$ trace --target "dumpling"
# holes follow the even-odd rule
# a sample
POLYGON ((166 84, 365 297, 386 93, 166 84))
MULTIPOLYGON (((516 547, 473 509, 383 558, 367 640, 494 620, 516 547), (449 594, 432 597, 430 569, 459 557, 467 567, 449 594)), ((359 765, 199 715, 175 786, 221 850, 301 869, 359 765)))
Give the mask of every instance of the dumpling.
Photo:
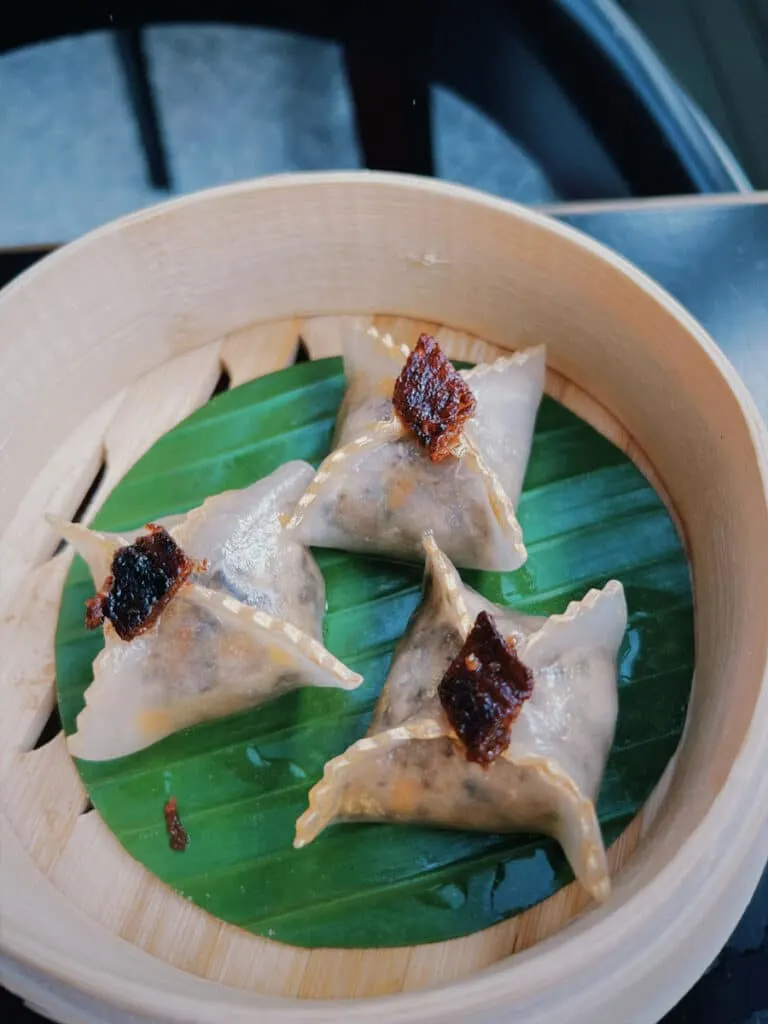
POLYGON ((77 720, 77 731, 67 739, 72 755, 87 760, 107 760, 135 752, 180 729, 255 706, 301 685, 355 688, 363 679, 338 661, 321 643, 325 596, 324 580, 313 558, 281 525, 314 474, 309 464, 292 461, 250 487, 212 497, 188 514, 165 519, 132 537, 101 533, 76 524, 57 523, 62 534, 87 561, 97 587, 104 583, 104 591, 88 602, 87 621, 93 627, 104 624, 106 645, 94 661, 94 681, 85 692, 85 706, 77 720))
POLYGON ((365 331, 352 325, 343 340, 347 390, 338 419, 333 451, 322 464, 288 525, 304 544, 421 561, 423 531, 429 527, 441 548, 461 567, 501 571, 518 569, 527 557, 515 509, 522 487, 545 376, 545 348, 532 348, 467 370, 455 371, 433 338, 423 334, 411 353, 372 327, 365 331))
POLYGON ((622 585, 614 580, 569 605, 565 613, 544 618, 520 615, 491 603, 462 583, 457 571, 429 535, 424 541, 427 555, 424 598, 396 652, 368 734, 326 765, 323 777, 310 792, 308 809, 297 822, 295 847, 306 845, 334 821, 396 821, 492 832, 537 831, 554 837, 561 845, 578 879, 594 898, 603 900, 611 890, 606 858, 594 805, 614 733, 617 714, 616 660, 628 619, 622 585))

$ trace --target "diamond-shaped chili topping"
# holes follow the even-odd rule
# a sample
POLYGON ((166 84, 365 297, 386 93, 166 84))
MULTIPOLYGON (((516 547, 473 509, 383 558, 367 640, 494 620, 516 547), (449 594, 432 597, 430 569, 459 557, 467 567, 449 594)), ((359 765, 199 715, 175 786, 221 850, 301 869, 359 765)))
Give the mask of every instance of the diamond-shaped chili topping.
POLYGON ((476 403, 474 395, 465 381, 444 354, 433 337, 423 334, 410 354, 395 384, 393 396, 393 406, 399 417, 425 448, 430 459, 437 462, 449 455, 458 444, 464 424, 475 411, 476 403))
POLYGON ((511 727, 533 690, 532 672, 516 656, 514 640, 505 641, 490 616, 484 610, 478 616, 459 653, 449 667, 438 687, 439 698, 450 723, 465 749, 467 759, 488 766, 509 746, 511 727))
POLYGON ((135 542, 116 551, 111 564, 111 572, 104 584, 102 591, 86 602, 86 627, 92 630, 103 624, 105 618, 111 622, 121 639, 129 641, 149 629, 178 590, 192 572, 205 570, 205 563, 198 563, 190 559, 163 528, 154 524, 148 524, 148 534, 137 538, 135 542))

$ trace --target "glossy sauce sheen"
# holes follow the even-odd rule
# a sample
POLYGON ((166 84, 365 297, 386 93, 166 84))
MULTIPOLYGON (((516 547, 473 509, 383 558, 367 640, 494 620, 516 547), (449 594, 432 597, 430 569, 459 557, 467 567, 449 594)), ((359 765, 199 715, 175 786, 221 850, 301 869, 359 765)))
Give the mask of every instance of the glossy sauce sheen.
POLYGON ((519 714, 524 701, 533 693, 533 673, 516 657, 513 641, 505 642, 488 613, 484 611, 479 614, 461 650, 444 675, 438 690, 441 703, 451 725, 465 748, 467 759, 483 765, 490 765, 509 745, 511 726, 519 714))
POLYGON ((105 618, 110 620, 121 639, 129 641, 149 629, 181 585, 198 566, 186 556, 170 535, 161 527, 150 524, 148 534, 139 538, 132 544, 119 549, 113 558, 110 575, 105 582, 105 590, 86 603, 86 626, 93 630, 102 624, 105 618))
POLYGON ((464 423, 474 413, 476 406, 474 395, 463 378, 444 355, 435 339, 423 333, 410 354, 395 384, 393 395, 393 405, 399 417, 426 449, 430 460, 437 462, 449 455, 459 440, 464 423))

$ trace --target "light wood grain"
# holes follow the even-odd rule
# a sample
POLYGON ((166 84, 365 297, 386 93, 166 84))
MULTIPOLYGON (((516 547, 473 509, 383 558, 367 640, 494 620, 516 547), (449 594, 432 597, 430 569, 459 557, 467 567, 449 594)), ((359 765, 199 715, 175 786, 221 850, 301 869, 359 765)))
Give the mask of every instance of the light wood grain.
POLYGON ((53 708, 55 700, 55 670, 53 636, 50 626, 57 618, 63 584, 71 559, 63 554, 30 572, 17 592, 13 607, 0 623, 0 649, 3 653, 0 665, 0 684, 2 688, 3 712, 0 716, 0 783, 7 778, 9 763, 33 748, 53 708), (48 625, 41 629, 40 621, 48 625))
POLYGON ((120 393, 104 403, 92 414, 84 417, 82 422, 62 444, 62 438, 54 447, 55 454, 48 461, 43 472, 38 475, 16 509, 3 538, 3 580, 5 584, 0 592, 0 615, 11 614, 18 589, 26 586, 25 574, 52 554, 60 540, 45 518, 46 514, 55 514, 68 519, 75 513, 104 461, 104 438, 106 430, 123 398, 120 393))
MULTIPOLYGON (((342 174, 235 186, 135 216, 51 257, 0 297, 0 335, 13 341, 0 348, 0 564, 9 670, 0 675, 0 697, 11 711, 9 754, 0 758, 1 942, 17 960, 45 965, 61 1006, 67 982, 103 1007, 103 1020, 123 1021, 135 1012, 152 1021, 296 1021, 585 1021, 658 1017, 706 965, 735 922, 762 867, 768 794, 768 627, 752 610, 768 606, 766 434, 742 385, 701 329, 651 282, 594 244, 525 210, 436 183, 342 174), (638 819, 610 852, 617 883, 610 904, 595 910, 574 885, 519 918, 454 943, 389 951, 300 951, 247 935, 183 901, 131 860, 85 802, 60 737, 38 750, 29 749, 50 705, 55 596, 65 564, 61 556, 47 563, 55 538, 39 525, 45 512, 72 513, 105 455, 110 487, 157 435, 205 398, 223 363, 234 382, 289 361, 299 333, 315 359, 338 351, 338 316, 362 316, 411 345, 418 330, 436 330, 459 359, 546 341, 551 365, 546 388, 630 453, 684 523, 696 584, 698 665, 684 741, 644 826, 638 819), (162 382, 168 406, 142 418, 140 394, 159 396, 162 382), (76 393, 63 386, 64 369, 81 383, 76 393), (124 437, 118 422, 130 422, 137 434, 124 437)), ((48 990, 16 971, 44 1007, 48 990)))
POLYGON ((45 874, 49 872, 66 843, 77 818, 87 805, 87 795, 79 775, 68 753, 64 734, 60 732, 44 746, 22 755, 13 772, 4 776, 0 793, 3 808, 35 863, 45 874))
MULTIPOLYGON (((93 810, 79 817, 86 798, 59 736, 44 758, 39 750, 22 759, 7 780, 13 793, 27 782, 22 820, 38 830, 51 813, 52 802, 62 809, 56 840, 27 842, 32 858, 73 902, 119 936, 182 969, 265 993, 320 999, 373 997, 455 980, 539 941, 583 909, 587 901, 576 884, 543 905, 479 936, 414 949, 376 950, 297 950, 263 940, 218 921, 182 899, 126 855, 93 810), (39 784, 34 791, 27 790, 30 774, 39 784)), ((170 360, 126 390, 105 427, 102 447, 106 454, 108 470, 88 512, 89 519, 116 484, 150 444, 208 397, 217 377, 220 358, 238 383, 262 370, 279 368, 296 350, 299 335, 312 341, 314 351, 336 355, 348 318, 325 317, 321 322, 292 320, 241 329, 222 343, 215 342, 170 360)), ((60 590, 69 557, 65 554, 40 568, 37 582, 14 627, 24 629, 24 641, 18 648, 19 661, 31 669, 26 647, 32 636, 45 649, 46 707, 53 703, 53 643, 60 590)), ((495 358, 503 350, 474 336, 429 322, 381 314, 370 319, 381 332, 391 334, 396 343, 412 345, 422 332, 436 335, 455 359, 495 358)), ((587 394, 556 375, 551 379, 559 398, 622 447, 630 443, 620 427, 587 394)), ((613 869, 618 870, 634 848, 633 842, 615 846, 613 869)))
POLYGON ((405 345, 411 350, 421 334, 435 335, 439 325, 433 321, 420 320, 387 314, 379 314, 373 317, 374 325, 381 334, 389 334, 396 345, 405 345))
MULTIPOLYGON (((437 330, 435 336, 443 350, 451 359, 460 360, 476 363, 492 361, 498 357, 507 353, 508 349, 493 345, 466 332, 454 330, 448 327, 440 326, 437 330)), ((510 338, 509 348, 520 348, 526 346, 518 339, 510 338)))
POLYGON ((88 524, 111 492, 130 467, 145 453, 155 440, 172 428, 209 398, 220 374, 221 362, 221 344, 214 343, 172 359, 141 378, 123 394, 104 432, 103 448, 107 471, 83 519, 88 524))
POLYGON ((235 387, 254 378, 288 366, 294 362, 299 342, 299 323, 295 318, 271 323, 250 325, 227 335, 223 342, 222 361, 230 376, 230 386, 235 387))
POLYGON ((363 330, 373 325, 374 317, 370 315, 366 316, 339 317, 334 315, 328 316, 307 318, 301 324, 301 336, 306 346, 310 358, 315 360, 339 355, 341 351, 341 337, 343 332, 353 326, 363 330))

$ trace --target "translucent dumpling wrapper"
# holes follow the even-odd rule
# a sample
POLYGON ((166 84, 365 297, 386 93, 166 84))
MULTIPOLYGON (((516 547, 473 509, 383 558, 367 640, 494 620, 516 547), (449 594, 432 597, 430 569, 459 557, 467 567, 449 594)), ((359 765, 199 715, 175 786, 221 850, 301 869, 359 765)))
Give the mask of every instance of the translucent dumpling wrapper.
POLYGON ((503 571, 517 570, 527 557, 515 509, 521 492, 545 378, 545 352, 543 346, 524 350, 458 373, 475 398, 475 410, 463 426, 460 440, 450 456, 435 462, 393 409, 394 386, 408 360, 409 351, 372 327, 366 331, 352 323, 342 338, 347 389, 337 423, 333 452, 325 459, 288 525, 305 544, 416 561, 423 559, 421 539, 425 529, 431 530, 438 544, 459 567, 503 571))
MULTIPOLYGON (((300 686, 355 688, 363 679, 336 659, 321 643, 325 598, 325 583, 317 565, 307 550, 285 531, 283 523, 314 474, 311 465, 292 461, 250 487, 217 495, 187 514, 158 521, 186 556, 201 563, 176 591, 150 627, 126 642, 107 618, 104 622, 105 646, 94 661, 94 680, 85 693, 85 706, 77 719, 77 731, 67 739, 71 754, 85 760, 106 760, 133 753, 180 729, 256 706, 300 686)), ((109 576, 116 553, 132 544, 144 531, 131 535, 110 534, 56 521, 62 535, 85 558, 98 590, 109 576)))
POLYGON ((425 540, 427 556, 424 597, 398 647, 367 735, 326 765, 323 777, 310 792, 308 809, 297 822, 295 846, 303 847, 333 822, 352 821, 421 823, 443 828, 500 832, 534 831, 557 839, 580 882, 595 899, 604 900, 611 891, 605 853, 594 804, 614 734, 617 715, 617 655, 626 629, 627 613, 622 585, 614 580, 569 605, 566 612, 548 617, 525 616, 492 604, 463 584, 455 568, 430 537, 425 540), (437 689, 481 612, 489 613, 502 636, 513 639, 516 654, 533 677, 533 688, 510 728, 508 745, 489 766, 470 761, 442 706, 437 689))

